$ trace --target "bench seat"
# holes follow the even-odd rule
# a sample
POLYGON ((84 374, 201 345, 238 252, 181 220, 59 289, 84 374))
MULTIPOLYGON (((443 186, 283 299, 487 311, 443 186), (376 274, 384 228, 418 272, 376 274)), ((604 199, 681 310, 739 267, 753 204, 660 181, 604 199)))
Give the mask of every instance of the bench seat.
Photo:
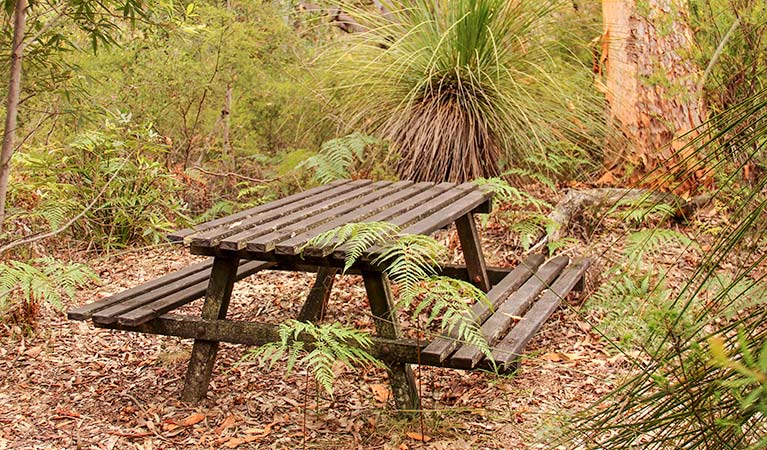
MULTIPOLYGON (((117 324, 131 326, 141 325, 181 306, 203 297, 207 288, 213 262, 212 258, 207 261, 195 264, 126 290, 98 301, 68 310, 67 317, 72 320, 91 320, 96 324, 102 325, 117 324)), ((238 267, 236 279, 240 280, 252 274, 275 265, 275 262, 253 261, 246 261, 238 267)))
POLYGON ((566 256, 558 256, 543 263, 542 255, 534 255, 524 261, 491 288, 488 294, 488 303, 480 303, 473 305, 471 313, 475 323, 480 324, 482 333, 492 350, 492 359, 488 359, 476 346, 461 343, 453 331, 430 342, 422 352, 422 360, 424 364, 464 369, 479 368, 507 372, 515 369, 515 363, 519 358, 528 342, 558 307, 562 298, 575 289, 579 288, 589 264, 589 260, 581 258, 571 260, 566 256))

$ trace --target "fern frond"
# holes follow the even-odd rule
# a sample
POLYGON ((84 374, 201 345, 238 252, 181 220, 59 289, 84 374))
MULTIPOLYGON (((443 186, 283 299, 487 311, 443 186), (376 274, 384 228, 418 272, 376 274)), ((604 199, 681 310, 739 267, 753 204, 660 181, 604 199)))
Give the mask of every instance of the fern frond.
POLYGON ((525 207, 529 205, 534 207, 539 211, 552 208, 551 204, 511 185, 500 177, 493 177, 491 178, 481 178, 474 181, 474 183, 492 191, 497 199, 503 202, 510 203, 512 206, 525 207))
POLYGON ((337 323, 318 325, 308 322, 291 320, 279 325, 279 341, 266 344, 250 351, 243 359, 255 359, 260 366, 272 367, 276 361, 287 357, 286 373, 290 373, 296 365, 304 366, 313 376, 319 386, 332 395, 334 378, 333 366, 338 362, 348 366, 382 366, 381 362, 365 351, 372 343, 370 336, 366 333, 350 328, 344 327, 337 323))
POLYGON ((333 181, 350 177, 349 169, 355 161, 362 161, 366 147, 372 145, 378 144, 380 141, 372 137, 359 133, 353 133, 349 135, 328 141, 322 144, 320 152, 301 163, 296 168, 306 167, 315 170, 314 179, 321 184, 325 184, 333 181))
POLYGON ((400 227, 388 222, 362 222, 360 223, 352 223, 341 226, 320 234, 308 241, 300 250, 302 251, 308 247, 325 247, 332 246, 333 251, 342 246, 346 255, 344 273, 353 266, 366 251, 372 247, 382 245, 393 240, 400 232, 400 227))
POLYGON ((685 235, 674 230, 658 228, 643 230, 631 233, 627 238, 624 253, 631 266, 635 267, 639 265, 644 258, 650 255, 654 255, 663 248, 673 243, 677 243, 687 248, 696 246, 695 242, 685 235))

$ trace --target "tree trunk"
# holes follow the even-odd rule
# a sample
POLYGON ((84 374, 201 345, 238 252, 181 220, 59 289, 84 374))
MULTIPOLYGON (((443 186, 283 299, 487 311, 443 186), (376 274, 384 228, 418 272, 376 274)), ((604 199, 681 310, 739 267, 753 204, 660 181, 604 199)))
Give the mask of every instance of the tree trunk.
POLYGON ((11 58, 6 108, 5 128, 3 134, 2 146, 0 152, 0 230, 5 219, 6 201, 11 165, 11 159, 14 150, 21 85, 23 45, 23 40, 25 32, 25 23, 28 4, 26 0, 15 0, 14 23, 11 58))
POLYGON ((634 146, 634 153, 627 155, 627 160, 644 174, 664 165, 682 160, 684 155, 674 155, 690 138, 681 136, 699 126, 706 119, 701 99, 699 84, 700 71, 688 56, 693 44, 688 18, 687 0, 603 0, 604 38, 602 59, 606 67, 605 93, 610 106, 611 116, 634 146))

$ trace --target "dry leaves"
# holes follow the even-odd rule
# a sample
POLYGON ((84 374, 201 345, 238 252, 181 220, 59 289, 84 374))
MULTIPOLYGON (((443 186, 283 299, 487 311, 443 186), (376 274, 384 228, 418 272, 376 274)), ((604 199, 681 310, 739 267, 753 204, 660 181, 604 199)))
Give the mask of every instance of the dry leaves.
POLYGON ((386 403, 391 397, 391 392, 390 388, 388 384, 371 384, 370 388, 376 401, 383 403, 386 403))
POLYGON ((430 436, 422 434, 418 432, 405 432, 406 436, 411 439, 423 442, 428 442, 432 440, 430 436))

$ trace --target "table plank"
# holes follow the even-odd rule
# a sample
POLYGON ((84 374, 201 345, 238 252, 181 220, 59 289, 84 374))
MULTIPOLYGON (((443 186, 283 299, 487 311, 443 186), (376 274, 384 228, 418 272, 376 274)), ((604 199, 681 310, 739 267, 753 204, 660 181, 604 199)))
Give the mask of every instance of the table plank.
MULTIPOLYGON (((378 221, 386 221, 394 224, 402 228, 406 228, 410 224, 423 218, 457 201, 467 193, 477 189, 473 183, 465 183, 457 186, 451 183, 441 183, 435 186, 434 191, 428 190, 423 197, 419 196, 415 197, 409 202, 398 207, 386 210, 367 220, 371 222, 378 221)), ((344 245, 332 252, 332 258, 343 261, 346 257, 346 250, 349 245, 344 245)), ((374 253, 381 249, 378 245, 367 250, 367 253, 374 253)))
POLYGON ((328 199, 352 192, 372 183, 368 180, 358 180, 347 183, 343 183, 328 190, 321 191, 313 196, 263 211, 257 214, 253 214, 246 219, 234 222, 226 226, 215 228, 186 237, 185 241, 196 247, 215 247, 223 240, 237 240, 232 236, 248 235, 273 224, 279 224, 284 217, 293 217, 297 214, 303 216, 311 213, 315 210, 321 209, 328 199))
MULTIPOLYGON (((276 254, 296 255, 309 240, 322 233, 347 224, 363 222, 370 222, 369 217, 420 193, 431 187, 433 183, 426 182, 414 184, 407 182, 407 184, 397 186, 398 191, 391 195, 340 216, 333 220, 282 242, 276 246, 276 254)), ((323 247, 308 247, 302 250, 305 255, 316 257, 324 257, 333 252, 336 240, 323 247)))
POLYGON ((329 190, 340 185, 349 183, 352 180, 339 180, 328 184, 320 186, 265 204, 256 206, 234 214, 197 225, 171 233, 167 236, 170 241, 176 243, 183 242, 187 236, 206 231, 211 229, 228 225, 238 221, 246 219, 256 214, 270 210, 284 205, 288 205, 303 199, 308 198, 329 190))
POLYGON ((401 189, 396 183, 384 181, 375 183, 368 189, 356 191, 360 194, 346 199, 344 195, 335 199, 331 202, 334 206, 320 213, 316 213, 302 220, 277 229, 269 233, 247 240, 246 249, 251 252, 264 253, 272 252, 279 242, 309 230, 314 234, 320 234, 315 228, 336 217, 364 206, 401 189))
MULTIPOLYGON (((315 201, 310 204, 296 204, 287 213, 274 216, 254 217, 251 222, 240 227, 236 233, 231 233, 218 243, 218 249, 235 251, 245 249, 248 240, 261 235, 266 234, 326 210, 344 201, 363 195, 376 187, 368 180, 358 180, 341 186, 341 190, 327 191, 327 197, 323 197, 320 201, 315 201)), ((194 247, 205 247, 197 246, 193 244, 194 247)))

